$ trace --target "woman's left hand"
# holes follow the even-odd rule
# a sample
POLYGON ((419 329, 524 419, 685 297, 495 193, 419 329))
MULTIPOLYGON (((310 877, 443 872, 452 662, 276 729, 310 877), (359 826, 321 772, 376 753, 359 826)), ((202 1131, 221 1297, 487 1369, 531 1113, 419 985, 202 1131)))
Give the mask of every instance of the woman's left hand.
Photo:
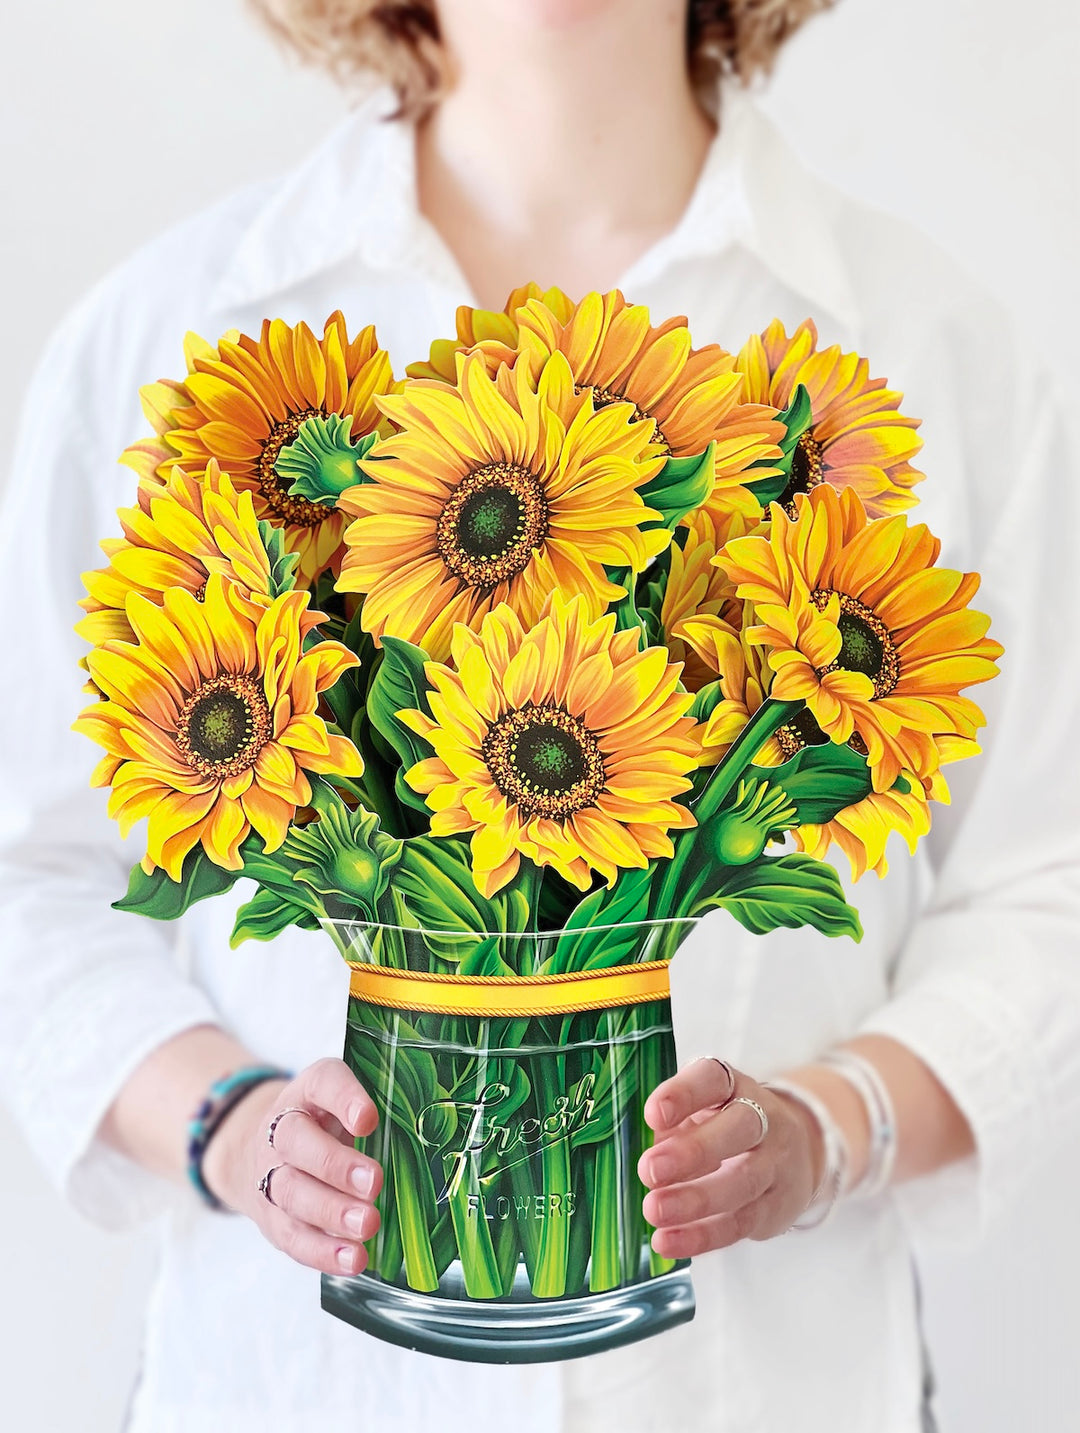
POLYGON ((662 1256, 679 1259, 726 1247, 744 1239, 764 1240, 786 1232, 809 1206, 820 1179, 824 1158, 821 1134, 812 1116, 801 1105, 736 1071, 734 1090, 723 1064, 707 1057, 691 1064, 655 1089, 645 1105, 645 1118, 655 1133, 655 1144, 641 1156, 637 1170, 649 1190, 643 1205, 645 1217, 655 1228, 651 1246, 662 1256), (762 1139, 762 1122, 753 1107, 734 1102, 738 1096, 758 1103, 766 1113, 769 1129, 762 1139))

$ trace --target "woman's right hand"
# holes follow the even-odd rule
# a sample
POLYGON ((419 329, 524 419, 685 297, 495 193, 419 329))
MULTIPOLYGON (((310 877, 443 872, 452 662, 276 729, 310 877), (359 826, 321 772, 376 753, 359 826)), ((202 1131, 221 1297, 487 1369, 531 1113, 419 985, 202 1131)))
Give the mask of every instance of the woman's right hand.
POLYGON ((380 1164, 352 1148, 352 1137, 372 1133, 378 1121, 377 1111, 366 1091, 342 1060, 327 1057, 305 1068, 294 1079, 267 1081, 242 1098, 213 1134, 203 1159, 203 1176, 211 1191, 229 1207, 251 1218, 271 1243, 302 1264, 330 1274, 355 1275, 365 1268, 368 1257, 363 1245, 379 1228, 379 1215, 373 1204, 383 1184, 380 1164), (276 1113, 292 1105, 306 1112, 287 1114, 276 1127, 273 1147, 267 1141, 268 1126, 276 1113), (271 1166, 276 1166, 270 1185, 272 1203, 259 1191, 259 1182, 271 1166))

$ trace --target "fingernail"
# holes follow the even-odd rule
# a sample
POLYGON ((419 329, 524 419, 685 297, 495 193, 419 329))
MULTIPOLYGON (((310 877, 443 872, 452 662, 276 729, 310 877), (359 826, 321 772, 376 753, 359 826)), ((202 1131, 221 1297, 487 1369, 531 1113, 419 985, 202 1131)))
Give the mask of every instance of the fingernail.
POLYGON ((670 1099, 662 1098, 658 1102, 658 1109, 661 1120, 664 1126, 668 1127, 674 1122, 675 1110, 674 1104, 670 1099))
POLYGON ((344 1223, 349 1231, 359 1236, 363 1235, 367 1216, 365 1209, 358 1207, 347 1209, 344 1218, 344 1223))
POLYGON ((374 1173, 371 1167, 366 1165, 358 1165, 351 1171, 351 1182, 354 1188, 361 1197, 366 1199, 371 1195, 374 1184, 374 1173))
POLYGON ((673 1161, 667 1156, 654 1156, 649 1165, 649 1173, 654 1184, 660 1184, 666 1182, 671 1176, 674 1170, 673 1161))
POLYGON ((361 1102, 356 1102, 348 1109, 348 1123, 350 1131, 355 1131, 362 1120, 366 1106, 361 1102))
POLYGON ((336 1252, 339 1265, 344 1271, 349 1272, 353 1270, 355 1263, 356 1253, 354 1249, 351 1245, 343 1245, 338 1247, 336 1252))

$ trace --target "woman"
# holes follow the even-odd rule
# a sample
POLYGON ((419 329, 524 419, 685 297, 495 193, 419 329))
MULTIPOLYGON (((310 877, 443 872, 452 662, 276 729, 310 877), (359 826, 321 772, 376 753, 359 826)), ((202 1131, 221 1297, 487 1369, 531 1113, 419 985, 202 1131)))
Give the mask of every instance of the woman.
POLYGON ((1068 759, 1076 693, 1045 674, 1065 670, 1062 614, 1077 499, 1059 476, 1065 437, 1040 375, 1027 374, 999 317, 923 242, 813 181, 739 91, 819 2, 685 4, 680 0, 452 0, 410 4, 285 0, 261 7, 298 47, 337 69, 374 71, 390 82, 291 177, 241 194, 148 247, 88 298, 51 344, 29 401, 4 530, 3 596, 36 612, 15 636, 14 668, 34 672, 34 713, 3 746, 19 756, 4 773, 3 892, 7 929, 3 1051, 6 1090, 58 1185, 88 1215, 113 1226, 167 1213, 141 1379, 128 1426, 139 1433, 405 1429, 673 1429, 730 1433, 908 1433, 932 1427, 907 1234, 936 1225, 964 1230, 1007 1201, 1080 1092, 1069 1049, 1080 1029, 1073 955, 1078 907, 1074 776, 1068 759), (453 328, 459 303, 500 309, 509 289, 531 278, 576 294, 619 287, 659 318, 686 312, 696 341, 736 346, 776 314, 791 328, 812 314, 825 342, 865 352, 906 391, 905 410, 925 417, 926 518, 944 540, 944 562, 984 573, 983 600, 1009 656, 989 694, 987 752, 954 780, 955 802, 914 857, 856 893, 867 935, 859 949, 799 930, 756 939, 719 916, 706 921, 672 968, 682 1070, 649 1101, 658 1144, 641 1162, 659 1252, 695 1256, 696 1321, 658 1339, 569 1364, 497 1369, 428 1359, 366 1338, 320 1312, 313 1273, 361 1270, 382 1171, 353 1151, 350 1135, 372 1128, 372 1102, 338 1059, 347 974, 329 946, 292 931, 269 946, 227 951, 228 900, 189 913, 181 965, 171 932, 109 911, 130 862, 87 784, 91 755, 65 728, 80 704, 72 623, 79 578, 132 486, 111 460, 144 431, 133 401, 138 385, 176 370, 182 332, 254 331, 267 313, 316 324, 340 306, 354 327, 372 321, 399 368, 453 328), (184 1184, 186 1125, 214 1080, 261 1060, 283 1072, 250 1088, 212 1135, 201 1170, 210 1193, 242 1218, 208 1211, 184 1184), (834 1213, 810 1234, 785 1232, 834 1213))

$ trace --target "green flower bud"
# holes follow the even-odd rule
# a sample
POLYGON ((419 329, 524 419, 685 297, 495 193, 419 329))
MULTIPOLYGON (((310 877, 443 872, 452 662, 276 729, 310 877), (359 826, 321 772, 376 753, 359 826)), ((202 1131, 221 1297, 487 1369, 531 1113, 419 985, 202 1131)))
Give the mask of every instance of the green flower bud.
POLYGON ((337 414, 311 416, 303 422, 292 442, 281 448, 273 468, 291 496, 335 507, 342 492, 363 481, 357 460, 366 454, 377 435, 371 434, 355 441, 351 438, 351 422, 337 414))
POLYGON ((797 810, 783 789, 766 781, 744 780, 740 780, 734 803, 720 812, 715 819, 715 834, 713 840, 713 853, 722 864, 730 866, 746 865, 760 858, 769 839, 775 834, 797 824, 797 810))
POLYGON ((334 853, 325 869, 331 886, 340 894, 361 901, 371 900, 376 892, 380 882, 381 863, 370 847, 339 847, 334 853))

